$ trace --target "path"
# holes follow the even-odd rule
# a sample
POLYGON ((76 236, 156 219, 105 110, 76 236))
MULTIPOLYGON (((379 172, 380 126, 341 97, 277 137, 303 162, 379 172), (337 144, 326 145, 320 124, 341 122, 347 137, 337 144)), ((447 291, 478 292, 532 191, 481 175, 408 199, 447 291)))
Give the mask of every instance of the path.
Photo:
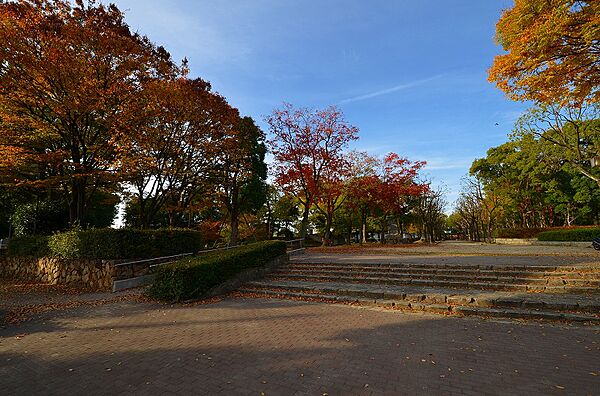
POLYGON ((226 299, 216 304, 181 307, 162 306, 144 303, 120 303, 91 308, 83 307, 0 331, 0 394, 20 395, 41 394, 176 394, 278 395, 427 394, 597 394, 600 388, 600 333, 597 327, 575 327, 449 318, 424 314, 410 314, 333 305, 275 300, 226 299))

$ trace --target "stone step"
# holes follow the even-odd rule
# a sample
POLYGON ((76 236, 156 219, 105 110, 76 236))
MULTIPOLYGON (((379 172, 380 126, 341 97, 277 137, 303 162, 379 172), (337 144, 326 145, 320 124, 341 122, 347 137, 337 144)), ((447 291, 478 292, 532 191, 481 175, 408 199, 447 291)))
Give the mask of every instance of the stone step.
POLYGON ((297 298, 336 302, 356 303, 355 304, 441 313, 456 313, 462 315, 492 316, 514 318, 555 320, 581 322, 600 323, 600 300, 574 300, 572 295, 567 299, 561 299, 559 295, 545 298, 529 298, 525 296, 467 294, 450 294, 443 290, 430 290, 424 289, 420 292, 408 288, 405 293, 402 289, 374 290, 361 289, 351 284, 326 285, 322 287, 314 283, 271 283, 265 281, 249 283, 238 292, 248 295, 261 295, 282 298, 297 298))
POLYGON ((552 285, 583 285, 600 287, 600 279, 596 278, 560 277, 518 277, 505 274, 498 275, 487 273, 474 272, 472 273, 459 275, 434 272, 426 274, 422 273, 410 273, 391 271, 368 270, 364 271, 342 270, 303 269, 283 268, 273 273, 277 276, 299 275, 312 276, 353 276, 358 278, 363 277, 384 277, 390 279, 423 279, 457 281, 470 281, 474 280, 486 282, 533 284, 543 285, 547 284, 552 285))
POLYGON ((437 266, 431 266, 415 268, 415 267, 395 265, 372 265, 368 266, 362 265, 352 265, 340 264, 336 265, 302 264, 300 265, 295 263, 289 265, 287 268, 294 271, 312 271, 317 270, 358 272, 373 271, 413 274, 427 274, 436 273, 452 275, 462 275, 483 274, 493 276, 507 276, 524 277, 533 276, 556 277, 600 277, 600 267, 597 271, 588 269, 560 269, 548 270, 546 266, 544 271, 537 270, 531 271, 523 269, 507 269, 503 267, 496 267, 492 269, 473 267, 449 268, 437 266))
POLYGON ((349 283, 337 282, 328 283, 295 281, 256 281, 245 286, 257 288, 277 288, 289 290, 298 290, 304 292, 316 292, 324 294, 336 294, 379 299, 398 299, 416 302, 424 302, 437 304, 442 303, 449 303, 455 305, 462 305, 466 304, 487 307, 493 307, 500 306, 504 307, 547 308, 555 310, 580 310, 600 314, 600 296, 564 294, 532 294, 479 291, 407 286, 386 286, 374 287, 370 285, 361 285, 349 283))
POLYGON ((471 279, 465 280, 451 280, 400 278, 363 276, 365 277, 347 276, 342 276, 299 274, 280 274, 269 275, 269 279, 304 280, 311 281, 326 282, 339 281, 351 283, 385 284, 390 285, 411 285, 441 287, 448 287, 462 289, 505 290, 528 291, 537 291, 541 292, 545 291, 558 292, 565 291, 583 293, 599 293, 600 290, 597 285, 575 284, 564 284, 556 285, 521 283, 504 283, 500 281, 485 282, 471 279))
POLYGON ((323 268, 331 268, 336 267, 347 268, 351 267, 368 268, 383 268, 421 270, 426 271, 435 270, 482 271, 486 270, 495 271, 514 271, 531 273, 532 272, 591 272, 600 273, 600 263, 570 265, 558 266, 524 265, 484 265, 462 264, 443 264, 437 263, 425 264, 421 263, 417 264, 412 263, 390 262, 386 263, 370 262, 338 262, 298 261, 290 260, 290 266, 300 268, 314 267, 323 268))

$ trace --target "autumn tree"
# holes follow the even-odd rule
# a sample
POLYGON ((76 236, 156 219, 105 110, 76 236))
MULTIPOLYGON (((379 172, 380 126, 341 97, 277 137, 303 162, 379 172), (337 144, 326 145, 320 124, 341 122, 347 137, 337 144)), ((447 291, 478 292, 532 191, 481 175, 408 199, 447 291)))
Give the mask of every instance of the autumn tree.
POLYGON ((424 166, 426 162, 419 161, 413 162, 395 153, 389 153, 380 159, 363 152, 352 152, 349 157, 352 164, 351 176, 347 186, 348 204, 360 212, 360 243, 366 242, 367 226, 367 219, 371 216, 376 217, 382 235, 381 242, 385 244, 385 234, 390 220, 396 220, 399 231, 403 232, 402 221, 411 209, 411 205, 416 202, 416 198, 428 190, 428 184, 419 182, 418 178, 420 169, 424 166))
MULTIPOLYGON (((419 197, 429 192, 429 185, 418 180, 419 172, 426 163, 422 161, 413 162, 406 158, 402 157, 395 153, 388 153, 383 159, 382 163, 380 191, 378 195, 379 205, 381 209, 380 222, 382 230, 382 235, 381 242, 385 244, 385 233, 389 219, 394 218, 399 222, 409 212, 411 202, 415 202, 414 198, 419 197)), ((402 232, 402 223, 398 229, 402 232)))
POLYGON ((600 13, 600 2, 589 0, 515 0, 514 6, 503 13, 496 27, 496 40, 507 53, 496 56, 493 65, 489 71, 489 80, 515 100, 532 100, 540 103, 566 105, 569 101, 580 105, 585 102, 598 102, 600 98, 600 26, 598 20, 600 13))
POLYGON ((336 167, 340 166, 344 151, 352 140, 357 139, 358 129, 347 122, 341 110, 333 106, 322 110, 313 110, 305 108, 295 108, 290 104, 285 103, 282 108, 276 109, 266 119, 273 138, 269 141, 274 157, 274 173, 276 182, 284 191, 293 195, 298 199, 303 208, 300 236, 305 238, 308 225, 310 210, 321 197, 323 192, 325 175, 336 171, 336 167))
POLYGON ((344 158, 340 157, 336 161, 329 164, 323 171, 317 197, 315 201, 315 206, 320 213, 325 217, 325 225, 323 237, 323 246, 328 246, 333 243, 332 232, 334 214, 339 209, 346 199, 347 177, 349 173, 349 164, 344 158))
POLYGON ((380 159, 365 152, 359 151, 352 151, 348 156, 350 164, 350 174, 347 186, 348 206, 352 209, 358 211, 360 224, 359 225, 360 234, 359 239, 360 243, 367 243, 367 219, 376 209, 380 202, 379 195, 381 188, 381 181, 379 173, 381 167, 381 163, 380 159))
POLYGON ((121 12, 116 6, 97 4, 93 1, 41 0, 21 0, 0 3, 0 149, 0 166, 4 182, 12 186, 27 184, 37 187, 54 188, 62 192, 68 204, 70 224, 76 224, 84 217, 94 191, 107 183, 114 175, 119 144, 123 137, 135 132, 134 128, 139 124, 137 100, 146 80, 172 75, 175 69, 168 53, 163 49, 154 45, 145 37, 130 31, 121 12))
POLYGON ((147 83, 142 94, 144 106, 139 110, 144 116, 136 129, 136 133, 125 136, 120 143, 122 149, 118 155, 119 164, 118 168, 125 185, 125 189, 136 203, 138 226, 149 227, 159 211, 164 210, 168 215, 170 227, 176 225, 176 217, 191 207, 199 196, 214 191, 216 164, 215 159, 218 153, 218 145, 232 129, 238 117, 237 111, 231 108, 224 98, 212 92, 210 84, 202 79, 191 80, 183 76, 173 80, 157 79, 147 83))

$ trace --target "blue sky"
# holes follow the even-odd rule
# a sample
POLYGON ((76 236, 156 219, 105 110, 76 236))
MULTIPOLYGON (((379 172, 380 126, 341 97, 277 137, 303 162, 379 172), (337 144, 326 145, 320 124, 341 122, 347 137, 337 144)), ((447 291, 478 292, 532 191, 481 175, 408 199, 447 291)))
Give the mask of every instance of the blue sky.
POLYGON ((187 56, 191 67, 191 77, 199 76, 211 82, 214 89, 223 95, 244 114, 254 117, 266 132, 263 118, 284 101, 300 106, 319 107, 335 104, 341 107, 349 121, 360 129, 360 139, 352 147, 378 155, 393 151, 414 160, 428 161, 425 172, 435 185, 445 185, 450 203, 456 199, 462 178, 475 158, 484 156, 487 149, 505 141, 517 117, 525 108, 525 104, 513 102, 486 80, 486 73, 495 55, 501 51, 494 41, 495 24, 502 10, 512 6, 511 0, 401 0, 389 1, 313 0, 309 1, 257 0, 113 0, 124 12, 131 27, 169 50, 177 61, 187 56))

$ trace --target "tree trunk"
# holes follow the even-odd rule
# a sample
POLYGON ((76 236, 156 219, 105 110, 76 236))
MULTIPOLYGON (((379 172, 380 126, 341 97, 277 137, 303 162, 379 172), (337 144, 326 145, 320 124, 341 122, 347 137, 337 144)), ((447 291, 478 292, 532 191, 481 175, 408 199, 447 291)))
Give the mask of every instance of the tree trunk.
POLYGON ((239 201, 238 203, 239 197, 239 193, 237 188, 233 188, 231 196, 230 215, 230 224, 231 232, 230 237, 229 246, 235 246, 238 244, 239 232, 239 201))
POLYGON ((333 215, 329 213, 326 217, 326 223, 322 246, 330 246, 333 244, 331 231, 333 219, 332 220, 333 215))
POLYGON ((267 212, 266 227, 266 231, 267 239, 273 239, 274 230, 272 217, 272 213, 270 205, 267 205, 267 212))
POLYGON ((307 231, 309 218, 310 208, 308 205, 304 205, 303 215, 301 225, 300 234, 300 238, 302 239, 306 238, 307 231))
POLYGON ((361 210, 361 229, 360 244, 366 243, 367 241, 366 237, 367 227, 366 225, 367 221, 367 217, 366 212, 365 210, 361 210))
POLYGON ((381 223, 380 243, 381 244, 385 244, 385 234, 387 230, 387 217, 384 217, 384 219, 381 223))
POLYGON ((230 237, 229 246, 235 246, 238 244, 239 234, 239 220, 237 215, 234 217, 232 212, 231 222, 230 220, 231 233, 230 237))
POLYGON ((350 222, 347 229, 347 244, 350 245, 352 244, 352 222, 350 222))
POLYGON ((71 183, 71 195, 69 205, 69 222, 71 226, 80 225, 84 215, 85 209, 86 182, 84 178, 74 177, 71 183))

